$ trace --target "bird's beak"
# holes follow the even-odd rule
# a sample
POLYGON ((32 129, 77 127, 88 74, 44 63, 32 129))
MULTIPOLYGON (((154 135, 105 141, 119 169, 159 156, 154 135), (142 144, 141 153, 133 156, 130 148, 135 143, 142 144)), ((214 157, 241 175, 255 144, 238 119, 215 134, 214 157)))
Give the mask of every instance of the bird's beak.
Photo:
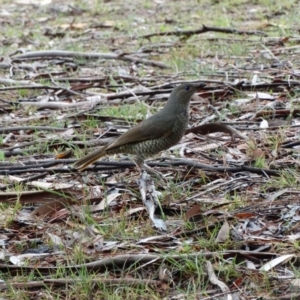
POLYGON ((197 91, 202 88, 206 86, 206 84, 202 82, 198 83, 200 84, 196 84, 197 91))

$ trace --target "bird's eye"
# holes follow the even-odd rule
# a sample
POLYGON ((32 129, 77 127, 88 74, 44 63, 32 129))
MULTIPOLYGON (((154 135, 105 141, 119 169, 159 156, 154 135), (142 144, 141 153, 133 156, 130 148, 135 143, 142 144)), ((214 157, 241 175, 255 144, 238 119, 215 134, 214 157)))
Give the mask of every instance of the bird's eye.
POLYGON ((185 90, 189 91, 190 90, 190 86, 188 84, 186 87, 185 85, 185 90))

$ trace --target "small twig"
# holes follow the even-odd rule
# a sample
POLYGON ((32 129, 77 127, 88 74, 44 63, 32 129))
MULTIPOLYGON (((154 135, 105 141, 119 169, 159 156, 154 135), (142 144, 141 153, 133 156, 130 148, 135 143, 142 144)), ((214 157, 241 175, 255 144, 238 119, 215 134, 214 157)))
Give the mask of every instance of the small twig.
MULTIPOLYGON (((122 285, 131 286, 140 286, 141 284, 148 285, 160 285, 161 283, 160 281, 156 280, 145 279, 125 278, 127 277, 121 278, 104 278, 100 277, 102 278, 94 278, 89 282, 94 283, 108 285, 114 285, 118 286, 122 285)), ((62 278, 60 279, 46 279, 45 278, 44 283, 53 285, 58 286, 63 286, 71 284, 76 284, 81 283, 85 280, 83 279, 70 279, 62 278)))
POLYGON ((193 200, 213 191, 213 190, 217 190, 221 187, 225 185, 227 185, 233 182, 234 182, 245 179, 247 180, 250 177, 248 176, 243 176, 245 177, 240 177, 232 179, 222 183, 215 185, 214 186, 210 188, 206 188, 205 191, 198 193, 190 197, 185 199, 182 201, 180 202, 185 202, 193 200))
POLYGON ((10 141, 14 136, 14 135, 11 131, 3 140, 3 144, 9 143, 10 141))
POLYGON ((39 102, 20 102, 19 105, 24 106, 34 106, 39 108, 48 109, 61 109, 76 108, 80 108, 84 106, 86 106, 90 108, 94 108, 95 106, 96 105, 105 101, 105 99, 102 99, 99 95, 98 99, 91 99, 91 101, 86 101, 74 103, 53 102, 45 102, 47 103, 39 102))

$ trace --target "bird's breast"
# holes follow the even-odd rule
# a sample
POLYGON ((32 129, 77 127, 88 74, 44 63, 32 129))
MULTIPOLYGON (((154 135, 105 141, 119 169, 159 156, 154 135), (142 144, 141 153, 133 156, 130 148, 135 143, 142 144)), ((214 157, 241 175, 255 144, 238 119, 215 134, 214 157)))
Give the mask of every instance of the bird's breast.
POLYGON ((182 112, 176 119, 173 124, 172 129, 166 134, 158 138, 125 144, 113 149, 107 149, 106 153, 111 154, 123 152, 133 154, 138 157, 143 159, 158 153, 171 147, 177 144, 181 139, 185 132, 187 126, 188 120, 188 114, 182 112))

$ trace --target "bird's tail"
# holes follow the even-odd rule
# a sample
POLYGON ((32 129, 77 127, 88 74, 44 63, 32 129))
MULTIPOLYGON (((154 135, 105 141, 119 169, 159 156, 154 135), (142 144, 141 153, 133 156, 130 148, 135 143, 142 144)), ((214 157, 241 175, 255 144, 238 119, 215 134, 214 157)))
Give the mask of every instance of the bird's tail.
POLYGON ((82 158, 75 162, 74 167, 80 171, 82 171, 85 169, 90 165, 106 154, 105 149, 106 151, 107 146, 104 146, 88 154, 82 158))

